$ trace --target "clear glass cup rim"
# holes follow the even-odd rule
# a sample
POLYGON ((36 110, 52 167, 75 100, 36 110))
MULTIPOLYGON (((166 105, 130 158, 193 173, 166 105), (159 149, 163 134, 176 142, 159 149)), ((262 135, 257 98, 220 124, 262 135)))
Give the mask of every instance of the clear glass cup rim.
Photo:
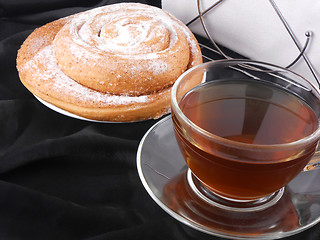
POLYGON ((307 143, 320 137, 320 125, 314 132, 307 136, 298 140, 286 143, 276 144, 270 144, 266 145, 260 144, 251 144, 247 143, 239 142, 221 137, 203 129, 194 123, 189 119, 185 115, 180 108, 176 97, 179 85, 188 75, 195 71, 199 69, 207 69, 208 66, 217 64, 222 63, 233 65, 238 64, 252 64, 268 66, 274 68, 284 71, 288 72, 293 75, 301 79, 309 84, 311 88, 315 91, 320 95, 320 91, 309 81, 300 75, 286 68, 269 63, 264 62, 260 61, 240 59, 225 59, 221 60, 215 60, 200 64, 190 69, 185 72, 177 79, 172 88, 171 95, 171 106, 180 119, 190 127, 195 130, 202 135, 203 135, 218 142, 223 144, 241 148, 262 150, 279 149, 284 149, 291 148, 303 145, 307 143))

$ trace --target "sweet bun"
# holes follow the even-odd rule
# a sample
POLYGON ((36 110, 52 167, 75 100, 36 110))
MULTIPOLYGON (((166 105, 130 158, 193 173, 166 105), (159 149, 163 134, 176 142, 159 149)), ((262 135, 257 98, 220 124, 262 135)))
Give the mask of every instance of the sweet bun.
POLYGON ((37 29, 29 35, 18 52, 17 61, 17 67, 21 81, 34 95, 55 106, 69 112, 85 118, 106 121, 126 122, 157 118, 170 111, 170 94, 172 85, 181 74, 188 69, 203 62, 201 52, 196 39, 189 29, 182 23, 166 12, 159 8, 137 3, 121 3, 93 9, 51 22, 37 29))

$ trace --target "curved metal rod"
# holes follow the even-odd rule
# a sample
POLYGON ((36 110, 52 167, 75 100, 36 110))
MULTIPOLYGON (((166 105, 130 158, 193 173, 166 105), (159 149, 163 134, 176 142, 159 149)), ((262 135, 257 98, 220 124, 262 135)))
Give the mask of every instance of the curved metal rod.
MULTIPOLYGON (((212 5, 200 14, 187 23, 186 24, 187 26, 191 24, 197 20, 200 16, 200 15, 203 16, 212 9, 218 5, 225 0, 219 0, 219 1, 212 5)), ((199 7, 199 3, 198 1, 198 5, 199 7)))
MULTIPOLYGON (((200 5, 200 0, 197 0, 198 16, 193 19, 188 23, 186 24, 188 25, 192 23, 199 18, 205 33, 210 41, 217 50, 220 55, 227 59, 233 59, 233 58, 224 53, 214 40, 208 30, 203 17, 204 15, 225 0, 221 0, 215 3, 205 10, 205 11, 201 12, 200 5)), ((298 47, 300 53, 299 54, 295 60, 288 65, 287 64, 286 68, 290 68, 291 67, 298 62, 301 57, 303 57, 307 63, 307 64, 316 80, 319 86, 320 86, 320 82, 315 73, 311 65, 308 60, 304 54, 309 44, 310 40, 312 36, 312 32, 310 31, 305 32, 306 40, 303 48, 301 49, 298 47)), ((274 4, 275 3, 271 0, 270 1, 271 5, 273 3, 274 8, 281 20, 285 23, 286 29, 288 29, 288 25, 285 21, 279 10, 274 4)), ((296 44, 297 39, 293 38, 296 44)), ((265 70, 261 70, 259 71, 263 71, 265 70)), ((288 32, 291 33, 291 31, 288 32)), ((258 69, 253 69, 256 70, 258 69)))
POLYGON ((309 43, 310 39, 312 35, 312 32, 311 31, 307 31, 305 34, 306 38, 307 36, 304 46, 301 51, 297 58, 290 64, 285 68, 289 68, 293 66, 304 54, 306 50, 309 43))
MULTIPOLYGON (((203 28, 208 38, 217 50, 218 50, 221 55, 227 59, 232 59, 232 58, 224 53, 219 47, 213 39, 210 34, 205 24, 203 17, 203 13, 201 12, 200 5, 200 0, 197 0, 197 5, 199 17, 203 28)), ((215 4, 214 4, 210 7, 207 9, 213 9, 213 7, 217 6, 219 2, 220 3, 224 0, 222 0, 215 4)), ((204 12, 209 12, 207 11, 206 11, 204 12)))
MULTIPOLYGON (((301 49, 299 45, 298 41, 295 36, 293 32, 287 22, 283 16, 281 12, 273 0, 269 0, 270 3, 276 12, 281 21, 292 39, 299 50, 301 53, 301 49)), ((310 61, 306 55, 305 54, 301 54, 304 59, 311 72, 315 79, 318 85, 319 88, 320 86, 320 81, 310 61)))

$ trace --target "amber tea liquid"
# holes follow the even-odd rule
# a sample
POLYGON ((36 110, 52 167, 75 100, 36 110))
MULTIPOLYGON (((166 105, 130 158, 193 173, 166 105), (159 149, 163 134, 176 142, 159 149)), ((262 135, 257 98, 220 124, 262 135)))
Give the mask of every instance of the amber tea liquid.
POLYGON ((239 144, 234 147, 211 139, 199 134, 194 130, 188 138, 184 133, 184 126, 178 124, 173 114, 173 120, 178 143, 191 170, 208 188, 221 195, 229 198, 246 200, 259 198, 272 193, 288 183, 300 172, 313 155, 317 142, 312 142, 302 150, 292 148, 283 150, 276 148, 268 148, 262 151, 258 150, 260 145, 273 145, 293 142, 308 136, 318 128, 318 118, 309 106, 293 94, 274 86, 254 81, 240 79, 205 83, 188 92, 180 101, 179 105, 184 114, 194 123, 206 131, 222 138, 232 140, 236 143, 246 143, 250 150, 242 148, 239 144))

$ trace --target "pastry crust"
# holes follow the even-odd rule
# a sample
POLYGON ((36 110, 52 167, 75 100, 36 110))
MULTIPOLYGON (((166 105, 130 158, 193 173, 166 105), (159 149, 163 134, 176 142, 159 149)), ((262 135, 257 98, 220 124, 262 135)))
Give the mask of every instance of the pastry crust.
POLYGON ((173 83, 185 70, 202 63, 201 51, 195 38, 188 28, 163 10, 146 5, 135 3, 121 3, 98 8, 57 20, 47 24, 35 30, 25 41, 18 52, 17 61, 17 66, 22 83, 35 95, 43 100, 69 112, 89 119, 121 122, 136 121, 159 117, 170 111, 170 94, 173 83))

